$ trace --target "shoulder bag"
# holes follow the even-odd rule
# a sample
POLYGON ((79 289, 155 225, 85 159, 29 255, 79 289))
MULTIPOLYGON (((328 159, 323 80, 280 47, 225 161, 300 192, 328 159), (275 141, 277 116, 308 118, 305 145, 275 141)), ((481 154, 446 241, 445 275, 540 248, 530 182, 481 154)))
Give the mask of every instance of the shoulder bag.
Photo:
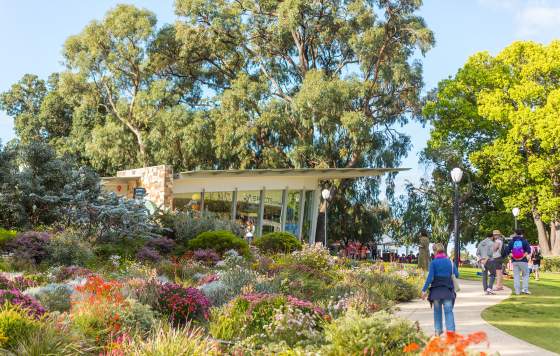
POLYGON ((452 265, 452 274, 451 274, 454 290, 456 293, 461 291, 459 290, 461 290, 459 282, 454 273, 454 269, 456 268, 455 263, 454 265, 453 261, 450 261, 452 265))

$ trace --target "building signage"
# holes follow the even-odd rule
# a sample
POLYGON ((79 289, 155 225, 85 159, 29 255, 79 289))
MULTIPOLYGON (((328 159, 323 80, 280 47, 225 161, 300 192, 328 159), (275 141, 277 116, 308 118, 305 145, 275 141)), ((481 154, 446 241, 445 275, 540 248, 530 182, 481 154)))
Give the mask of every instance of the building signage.
POLYGON ((144 198, 146 194, 146 189, 142 187, 136 187, 138 188, 134 188, 133 198, 135 199, 139 199, 140 200, 144 199, 144 198))

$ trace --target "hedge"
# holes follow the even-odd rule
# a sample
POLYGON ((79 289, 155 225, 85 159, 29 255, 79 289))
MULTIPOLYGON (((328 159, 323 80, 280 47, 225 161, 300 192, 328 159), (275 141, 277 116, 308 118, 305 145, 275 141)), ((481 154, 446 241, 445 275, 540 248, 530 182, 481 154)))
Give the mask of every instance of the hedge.
POLYGON ((267 234, 266 234, 259 238, 255 239, 254 244, 257 247, 264 253, 290 253, 296 250, 301 250, 302 244, 293 234, 286 232, 272 232, 267 234))
POLYGON ((542 263, 542 271, 549 272, 560 272, 560 256, 556 256, 554 257, 544 257, 542 263))
POLYGON ((208 231, 200 234, 195 238, 189 241, 187 245, 189 250, 208 249, 212 249, 221 254, 229 250, 236 250, 241 255, 249 258, 250 252, 249 246, 246 241, 229 231, 221 230, 216 231, 208 231))

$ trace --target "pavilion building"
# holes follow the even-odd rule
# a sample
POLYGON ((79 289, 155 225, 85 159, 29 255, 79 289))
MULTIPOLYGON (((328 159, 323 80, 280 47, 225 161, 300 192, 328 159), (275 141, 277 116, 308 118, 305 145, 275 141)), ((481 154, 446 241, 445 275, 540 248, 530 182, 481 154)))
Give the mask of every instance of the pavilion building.
POLYGON ((211 212, 222 218, 242 223, 249 219, 254 222, 256 236, 273 231, 287 231, 310 243, 315 243, 321 195, 321 181, 375 176, 406 170, 402 168, 381 169, 377 168, 254 169, 242 170, 204 170, 190 171, 174 174, 171 166, 162 165, 150 167, 119 171, 115 177, 102 178, 103 190, 114 192, 118 195, 133 198, 142 198, 152 202, 156 206, 179 210, 194 209, 202 213, 211 212))

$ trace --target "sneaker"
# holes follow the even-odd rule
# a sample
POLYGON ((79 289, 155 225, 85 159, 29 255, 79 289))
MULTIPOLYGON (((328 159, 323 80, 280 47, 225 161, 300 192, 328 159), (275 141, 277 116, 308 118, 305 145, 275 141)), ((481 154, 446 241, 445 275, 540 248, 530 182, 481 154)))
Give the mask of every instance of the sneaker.
POLYGON ((486 294, 488 295, 492 295, 495 294, 493 290, 489 288, 486 290, 486 294))
POLYGON ((522 294, 531 295, 532 293, 528 290, 524 290, 526 291, 522 291, 522 294))

